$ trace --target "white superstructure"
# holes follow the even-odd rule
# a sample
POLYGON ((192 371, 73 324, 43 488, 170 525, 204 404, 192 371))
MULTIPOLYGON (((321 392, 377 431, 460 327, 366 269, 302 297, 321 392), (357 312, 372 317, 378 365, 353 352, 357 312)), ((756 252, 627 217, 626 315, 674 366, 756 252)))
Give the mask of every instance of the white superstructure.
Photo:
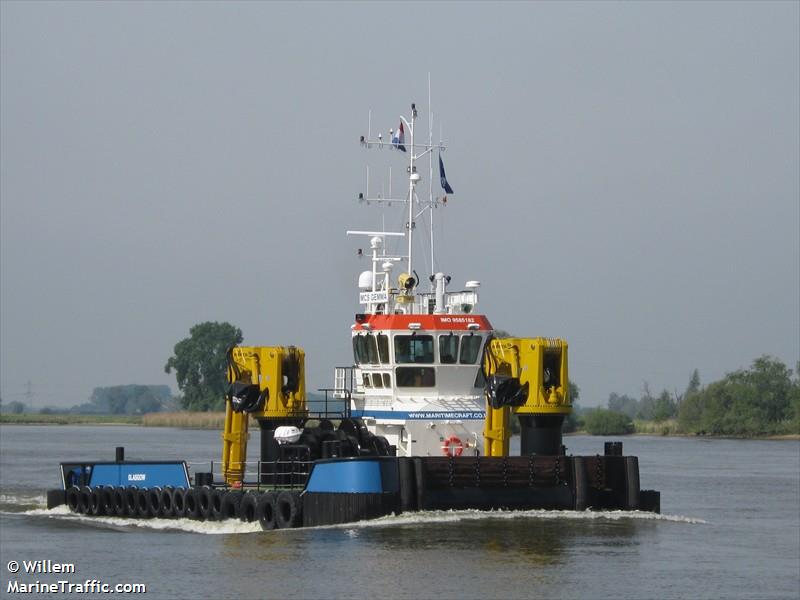
MULTIPOLYGON (((420 292, 413 256, 416 219, 430 210, 431 272, 434 268, 433 212, 447 197, 434 199, 431 185, 428 201, 420 202, 416 189, 422 178, 417 171, 417 162, 428 154, 431 179, 433 175, 433 153, 444 151, 444 144, 432 144, 431 126, 427 144, 415 140, 417 109, 412 103, 410 121, 401 116, 398 130, 389 131, 390 142, 363 136, 360 142, 367 148, 393 148, 399 157, 408 156, 408 193, 402 198, 359 196, 360 201, 398 204, 406 210, 407 220, 403 232, 370 230, 348 231, 348 235, 364 236, 369 242, 371 267, 358 276, 359 302, 362 307, 352 327, 354 366, 336 368, 335 387, 342 397, 350 395, 352 416, 362 418, 371 432, 386 437, 390 444, 395 445, 399 456, 470 455, 481 453, 485 405, 481 367, 483 348, 493 329, 486 317, 477 313, 479 281, 469 281, 458 291, 448 290, 451 278, 440 271, 429 274, 430 292, 420 292), (387 240, 405 237, 407 252, 402 255, 387 253, 387 240)), ((443 189, 450 189, 445 179, 440 157, 440 177, 443 189)))

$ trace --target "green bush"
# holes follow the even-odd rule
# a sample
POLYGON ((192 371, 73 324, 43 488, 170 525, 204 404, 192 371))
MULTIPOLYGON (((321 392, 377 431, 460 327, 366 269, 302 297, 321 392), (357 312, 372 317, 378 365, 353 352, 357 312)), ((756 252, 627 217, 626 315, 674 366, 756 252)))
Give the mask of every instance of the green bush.
POLYGON ((620 435, 629 434, 634 431, 634 426, 630 417, 624 414, 600 408, 585 415, 584 422, 586 431, 592 435, 620 435))
POLYGON ((798 410, 800 406, 800 378, 792 378, 792 371, 777 359, 765 356, 754 361, 750 369, 736 371, 698 391, 687 396, 682 402, 678 415, 679 425, 682 431, 698 434, 743 436, 747 437, 791 433, 796 433, 800 425, 798 410))

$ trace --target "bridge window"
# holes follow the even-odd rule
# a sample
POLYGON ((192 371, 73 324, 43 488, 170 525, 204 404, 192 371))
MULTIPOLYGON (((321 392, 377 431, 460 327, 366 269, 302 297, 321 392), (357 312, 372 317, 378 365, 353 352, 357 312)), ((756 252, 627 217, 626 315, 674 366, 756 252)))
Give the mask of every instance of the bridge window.
POLYGON ((458 336, 451 333, 448 335, 443 335, 439 336, 439 350, 440 362, 444 364, 453 364, 457 362, 458 354, 458 336))
POLYGON ((434 356, 433 343, 433 336, 429 335, 398 335, 394 337, 394 343, 395 359, 397 363, 433 363, 434 356))
POLYGON ((380 362, 383 364, 390 364, 389 353, 389 345, 388 336, 384 334, 377 334, 377 345, 380 362))
POLYGON ((482 336, 474 335, 467 336, 464 336, 461 343, 460 364, 473 364, 477 361, 482 341, 482 336))
POLYGON ((435 380, 435 369, 432 367, 396 367, 396 381, 398 387, 433 387, 436 385, 435 380))
POLYGON ((353 343, 354 359, 357 364, 362 364, 367 362, 367 351, 366 346, 367 342, 366 335, 357 335, 353 337, 353 343))
POLYGON ((367 346, 368 362, 371 364, 379 364, 378 354, 376 341, 374 335, 370 334, 364 337, 368 339, 367 346))
POLYGON ((355 361, 359 364, 379 364, 378 351, 376 341, 374 335, 368 334, 364 335, 357 335, 353 337, 353 344, 355 361))
POLYGON ((372 375, 372 379, 373 387, 378 388, 382 388, 383 386, 382 378, 380 373, 373 373, 372 375))
POLYGON ((391 377, 389 373, 383 373, 383 379, 384 387, 387 388, 391 388, 391 377))

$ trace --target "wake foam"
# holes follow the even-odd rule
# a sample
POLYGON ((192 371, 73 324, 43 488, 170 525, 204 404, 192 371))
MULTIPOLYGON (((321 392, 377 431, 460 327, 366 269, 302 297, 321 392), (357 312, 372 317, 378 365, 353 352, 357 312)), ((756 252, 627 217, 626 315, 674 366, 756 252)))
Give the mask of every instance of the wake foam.
POLYGON ((494 519, 510 520, 514 519, 543 520, 601 521, 657 521, 690 524, 707 524, 705 520, 686 516, 661 514, 635 511, 605 511, 601 512, 533 509, 533 510, 505 511, 501 510, 491 511, 469 510, 437 511, 425 511, 386 516, 371 520, 315 527, 321 529, 352 529, 433 524, 443 524, 494 519))
POLYGON ((183 518, 179 519, 146 519, 100 516, 87 516, 71 512, 65 504, 51 509, 32 509, 19 514, 37 517, 55 518, 61 521, 79 523, 96 527, 120 530, 146 530, 184 532, 206 534, 233 534, 252 533, 261 531, 260 525, 256 523, 246 523, 236 520, 214 521, 200 521, 183 518))
MULTIPOLYGON (((602 512, 551 510, 538 509, 522 511, 486 511, 470 510, 448 511, 426 511, 387 516, 371 520, 317 527, 308 529, 353 529, 440 524, 497 519, 596 521, 649 521, 691 524, 706 524, 706 520, 685 516, 633 511, 606 511, 602 512)), ((255 533, 261 531, 259 523, 245 523, 237 520, 215 521, 200 521, 188 519, 142 519, 115 517, 95 517, 72 513, 66 505, 49 509, 40 508, 12 514, 50 518, 97 527, 118 530, 148 530, 168 532, 184 532, 210 535, 255 533)))
POLYGON ((31 493, 19 493, 15 494, 11 493, 0 494, 0 506, 4 507, 21 509, 25 507, 42 507, 46 505, 46 498, 43 494, 31 493))
POLYGON ((493 519, 501 519, 505 520, 518 519, 597 521, 621 521, 625 520, 646 521, 658 521, 691 524, 706 524, 706 520, 686 516, 634 511, 579 511, 534 509, 530 510, 507 511, 501 510, 491 511, 469 510, 437 511, 425 511, 386 516, 371 520, 354 523, 334 525, 325 527, 349 528, 358 527, 379 527, 422 524, 447 523, 493 519))
POLYGON ((44 506, 47 502, 47 500, 43 494, 28 494, 21 493, 17 494, 0 494, 0 504, 8 504, 14 506, 44 506))

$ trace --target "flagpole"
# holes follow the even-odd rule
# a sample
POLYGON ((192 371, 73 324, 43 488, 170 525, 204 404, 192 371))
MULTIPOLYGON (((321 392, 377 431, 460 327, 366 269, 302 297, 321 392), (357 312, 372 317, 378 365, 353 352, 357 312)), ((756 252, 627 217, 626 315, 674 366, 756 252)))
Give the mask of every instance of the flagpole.
POLYGON ((409 175, 409 185, 408 206, 409 210, 408 217, 408 258, 407 262, 409 275, 413 275, 412 251, 413 247, 413 210, 414 172, 414 133, 415 115, 416 111, 412 106, 411 123, 409 126, 410 132, 410 139, 411 143, 409 151, 410 158, 409 175))
MULTIPOLYGON (((429 154, 429 201, 430 223, 430 241, 431 263, 431 275, 435 275, 434 246, 434 223, 433 186, 433 175, 432 150, 429 154)), ((431 90, 430 71, 428 74, 428 96, 429 134, 428 147, 432 149, 432 127, 433 115, 431 103, 431 90)), ((431 278, 431 291, 434 291, 434 284, 431 278)))

